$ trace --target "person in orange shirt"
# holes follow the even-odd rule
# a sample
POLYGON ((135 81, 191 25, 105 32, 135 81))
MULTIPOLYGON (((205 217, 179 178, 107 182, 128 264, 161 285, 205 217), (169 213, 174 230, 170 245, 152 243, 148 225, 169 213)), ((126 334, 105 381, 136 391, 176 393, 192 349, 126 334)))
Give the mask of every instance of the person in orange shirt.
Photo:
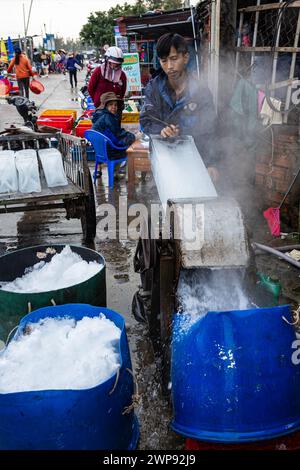
POLYGON ((15 66, 16 76, 21 95, 29 98, 29 90, 30 76, 34 75, 30 62, 27 56, 23 53, 19 47, 15 47, 15 57, 11 61, 7 70, 7 73, 10 73, 15 66))

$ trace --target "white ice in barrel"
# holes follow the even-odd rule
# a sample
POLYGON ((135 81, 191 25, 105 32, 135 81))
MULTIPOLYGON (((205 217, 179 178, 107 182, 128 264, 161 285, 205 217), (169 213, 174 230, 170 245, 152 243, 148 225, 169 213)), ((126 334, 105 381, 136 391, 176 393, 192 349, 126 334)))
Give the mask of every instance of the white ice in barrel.
POLYGON ((204 269, 181 270, 177 291, 177 295, 184 320, 182 323, 182 331, 188 331, 191 326, 210 311, 244 310, 250 307, 250 302, 243 289, 242 282, 242 274, 241 270, 204 269))
POLYGON ((66 245, 60 253, 55 254, 52 258, 50 262, 41 261, 26 270, 23 276, 18 278, 11 282, 4 283, 0 281, 0 286, 2 290, 20 293, 30 293, 45 292, 64 288, 81 283, 89 279, 98 273, 103 267, 103 265, 95 261, 88 262, 82 259, 80 255, 72 251, 69 245, 66 245))
POLYGON ((71 318, 45 318, 36 323, 28 324, 26 329, 29 334, 21 335, 15 340, 11 341, 7 347, 0 355, 0 393, 7 393, 37 390, 79 389, 90 388, 102 383, 111 377, 116 372, 120 365, 119 343, 121 334, 121 330, 111 321, 101 314, 97 317, 84 317, 77 322, 71 318))

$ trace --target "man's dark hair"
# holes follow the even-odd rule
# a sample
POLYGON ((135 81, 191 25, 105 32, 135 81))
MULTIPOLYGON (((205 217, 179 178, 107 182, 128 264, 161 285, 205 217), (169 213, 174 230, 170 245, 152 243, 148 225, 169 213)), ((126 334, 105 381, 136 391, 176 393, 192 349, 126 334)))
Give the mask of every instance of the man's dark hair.
POLYGON ((180 35, 176 33, 166 33, 160 37, 157 43, 157 54, 159 58, 166 58, 169 54, 172 46, 175 48, 178 53, 182 53, 184 54, 188 52, 188 46, 186 40, 180 35))

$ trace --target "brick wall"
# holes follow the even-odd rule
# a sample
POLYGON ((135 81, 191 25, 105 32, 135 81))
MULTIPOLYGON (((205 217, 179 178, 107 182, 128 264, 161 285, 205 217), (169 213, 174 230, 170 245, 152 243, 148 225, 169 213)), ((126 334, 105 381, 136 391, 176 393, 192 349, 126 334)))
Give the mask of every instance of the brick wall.
MULTIPOLYGON (((273 156, 272 153, 272 137, 270 129, 263 133, 256 151, 256 186, 262 198, 261 202, 263 207, 271 206, 275 207, 279 205, 292 180, 294 175, 297 170, 300 163, 300 146, 297 126, 283 126, 273 126, 273 132, 274 136, 273 143, 273 156)), ((298 203, 293 196, 296 188, 295 187, 292 195, 288 196, 282 211, 288 213, 295 210, 295 205, 298 209, 298 203)), ((299 186, 298 180, 294 186, 299 186)))

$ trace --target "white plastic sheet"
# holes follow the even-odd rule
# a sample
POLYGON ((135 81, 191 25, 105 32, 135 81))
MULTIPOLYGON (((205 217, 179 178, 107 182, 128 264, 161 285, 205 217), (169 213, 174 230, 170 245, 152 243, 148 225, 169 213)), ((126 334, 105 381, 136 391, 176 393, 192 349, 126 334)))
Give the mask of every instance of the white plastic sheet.
POLYGON ((18 179, 16 166, 15 159, 15 152, 10 150, 0 151, 0 193, 12 193, 18 191, 18 179))
POLYGON ((15 152, 16 158, 16 165, 18 173, 19 185, 19 191, 23 193, 40 192, 41 188, 37 155, 35 150, 31 149, 27 149, 15 152))
POLYGON ((47 149, 43 149, 38 151, 39 155, 42 165, 48 187, 64 186, 68 185, 68 181, 64 170, 61 153, 57 149, 53 148, 49 148, 47 149))

